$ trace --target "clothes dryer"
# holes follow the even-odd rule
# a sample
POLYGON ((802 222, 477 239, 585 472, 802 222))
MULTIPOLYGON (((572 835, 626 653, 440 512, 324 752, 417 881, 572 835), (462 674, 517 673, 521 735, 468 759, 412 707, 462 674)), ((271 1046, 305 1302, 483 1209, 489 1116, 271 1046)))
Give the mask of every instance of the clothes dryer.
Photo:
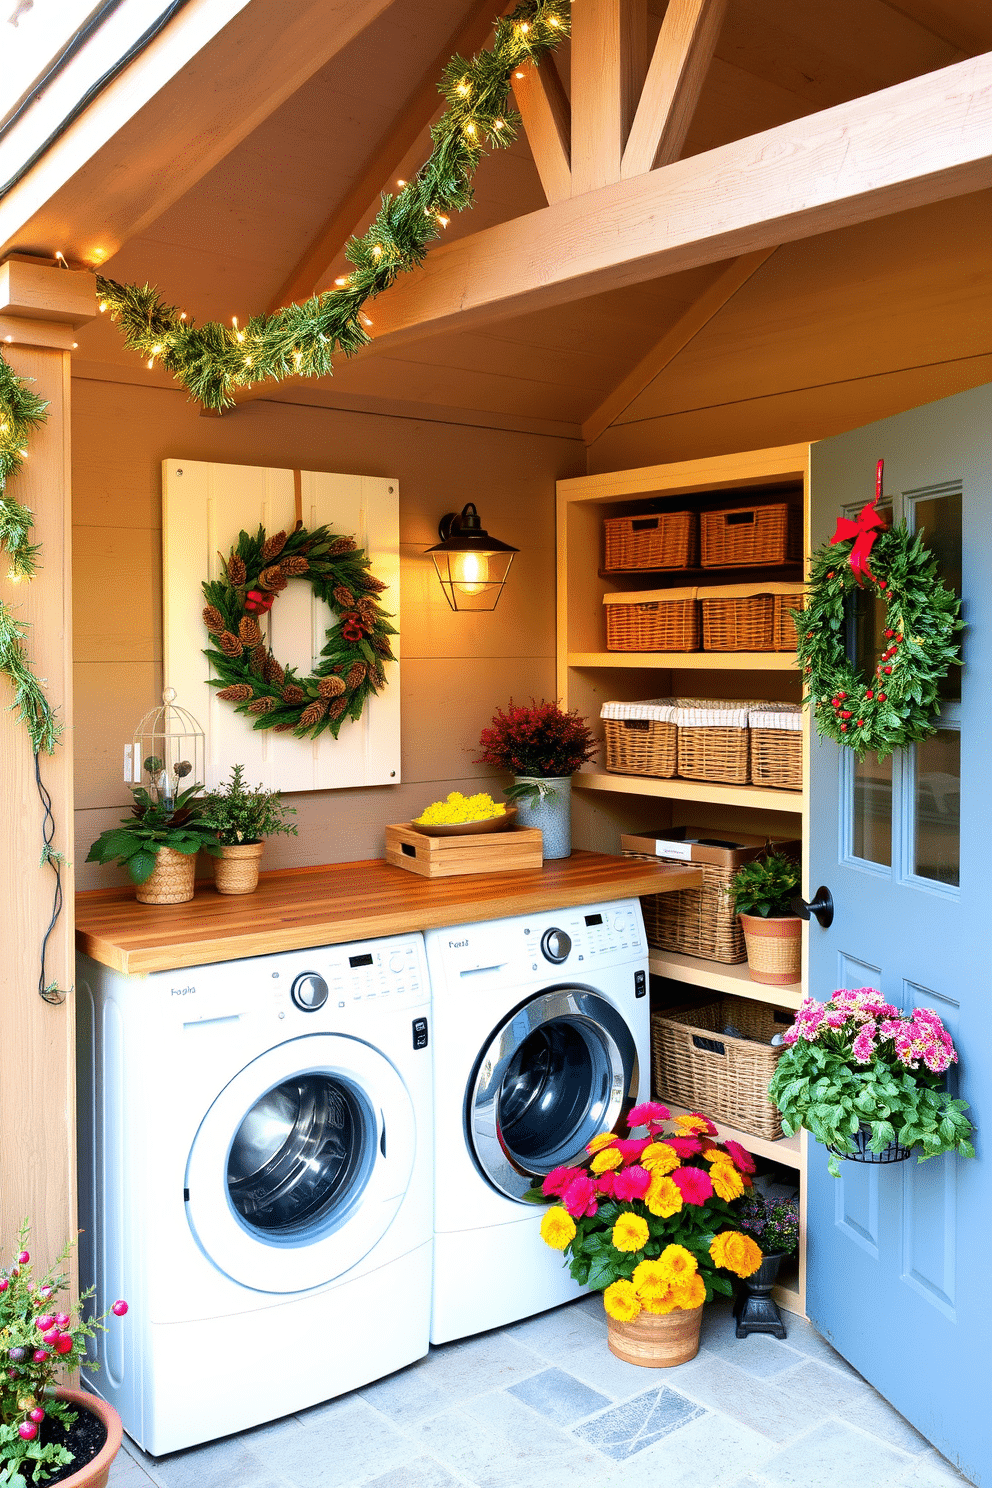
POLYGON ((130 1435, 154 1456, 234 1432, 326 1400, 405 1366, 428 1351, 432 1236, 432 1091, 428 983, 421 935, 406 936, 126 978, 80 955, 77 965, 79 1048, 81 1279, 96 1286, 96 1306, 123 1295, 132 1304, 125 1324, 96 1337, 91 1387, 116 1406, 130 1435))
POLYGON ((580 1161, 592 1136, 611 1129, 626 1135, 626 1113, 650 1094, 650 1030, 646 939, 638 900, 624 900, 427 932, 425 939, 433 992, 435 1096, 435 1241, 431 1339, 437 1343, 498 1327, 580 1295, 560 1256, 541 1241, 539 1229, 544 1210, 522 1201, 523 1193, 556 1166, 580 1161))

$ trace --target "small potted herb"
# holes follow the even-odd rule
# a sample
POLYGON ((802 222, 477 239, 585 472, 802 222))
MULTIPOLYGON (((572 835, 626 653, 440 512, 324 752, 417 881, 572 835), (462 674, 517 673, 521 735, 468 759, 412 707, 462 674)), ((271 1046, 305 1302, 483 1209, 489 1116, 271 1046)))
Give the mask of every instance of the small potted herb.
POLYGON ((771 1295, 781 1263, 796 1251, 799 1235, 799 1207, 797 1198, 777 1199, 768 1197, 752 1186, 737 1203, 735 1217, 741 1232, 755 1240, 762 1252, 762 1265, 751 1276, 743 1278, 734 1309, 737 1337, 742 1338, 756 1332, 769 1333, 784 1339, 786 1333, 778 1308, 771 1295))
POLYGON ((244 782, 244 767, 238 763, 232 767, 230 780, 218 790, 204 797, 200 824, 216 833, 220 851, 215 867, 215 882, 218 893, 241 894, 253 892, 257 888, 260 862, 266 838, 278 834, 297 835, 297 827, 284 819, 291 814, 296 815, 295 809, 282 805, 279 791, 267 792, 261 784, 249 789, 244 782))
POLYGON ((513 773, 515 783, 503 793, 519 807, 518 826, 542 829, 545 860, 568 858, 571 852, 570 813, 571 775, 596 752, 596 743, 584 719, 575 711, 563 711, 557 702, 533 701, 530 706, 514 705, 511 700, 506 710, 498 709, 480 737, 481 754, 473 761, 513 773))
POLYGON ((781 853, 769 851, 764 856, 744 865, 733 878, 734 907, 740 918, 746 944, 750 979, 762 983, 776 985, 792 985, 801 978, 801 941, 802 919, 792 912, 791 901, 799 892, 800 874, 799 865, 781 853))
POLYGON ((202 820, 203 801, 199 782, 179 792, 178 781, 191 770, 183 761, 174 768, 178 779, 169 791, 161 785, 162 763, 152 755, 143 762, 151 784, 133 786, 132 816, 121 819, 120 825, 102 832, 90 848, 85 861, 102 863, 118 862, 126 867, 136 887, 136 898, 142 903, 165 904, 188 902, 194 895, 196 854, 201 850, 217 857, 220 851, 213 831, 205 827, 202 820))

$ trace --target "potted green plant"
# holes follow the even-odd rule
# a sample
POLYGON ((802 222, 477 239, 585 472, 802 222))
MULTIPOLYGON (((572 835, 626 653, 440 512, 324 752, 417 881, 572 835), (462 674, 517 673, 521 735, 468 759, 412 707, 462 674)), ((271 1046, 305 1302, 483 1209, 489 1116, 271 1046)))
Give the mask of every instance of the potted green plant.
POLYGON ((803 921, 792 912, 791 901, 799 893, 800 873, 799 865, 781 853, 769 850, 764 856, 746 864, 736 873, 732 883, 735 909, 739 916, 744 934, 750 979, 764 984, 792 985, 801 979, 801 933, 803 921))
POLYGON ((29 1226, 22 1224, 14 1262, 0 1270, 0 1481, 7 1488, 22 1488, 47 1482, 55 1474, 62 1488, 105 1488, 111 1466, 123 1440, 120 1417, 111 1405, 96 1396, 58 1384, 58 1377, 96 1366, 85 1357, 86 1340, 104 1328, 108 1315, 121 1317, 129 1310, 126 1301, 115 1301, 101 1316, 84 1318, 79 1313, 93 1291, 84 1292, 67 1311, 56 1311, 59 1293, 68 1289, 68 1277, 60 1270, 70 1253, 70 1241, 40 1282, 35 1280, 28 1250, 29 1226), (79 1465, 66 1476, 66 1469, 75 1463, 79 1465))
POLYGON ((215 882, 218 892, 226 894, 251 893, 257 888, 260 862, 266 838, 278 834, 298 834, 296 825, 285 821, 287 816, 296 814, 295 809, 282 805, 279 791, 267 792, 261 784, 249 789, 244 782, 244 767, 238 763, 232 767, 230 779, 225 786, 204 796, 199 825, 216 833, 220 853, 215 864, 215 882))
POLYGON ((570 809, 572 774, 595 753, 597 745, 584 719, 575 711, 564 711, 556 701, 532 701, 531 706, 515 705, 511 700, 506 710, 498 709, 480 737, 481 754, 473 761, 513 773, 514 783, 503 793, 518 806, 518 826, 540 828, 543 835, 543 857, 548 860, 568 858, 571 852, 570 809))
POLYGON ((965 1157, 974 1157, 967 1103, 953 1097, 946 1087, 946 1073, 959 1057, 938 1013, 923 1007, 906 1012, 886 1002, 877 988, 837 989, 825 1004, 805 998, 783 1040, 787 1046, 769 1086, 769 1095, 782 1113, 783 1129, 792 1136, 802 1125, 830 1150, 829 1171, 838 1177, 840 1158, 869 1163, 888 1163, 908 1159, 913 1148, 920 1148, 919 1160, 954 1151, 965 1157))
POLYGON ((742 1280, 735 1304, 736 1336, 741 1339, 752 1333, 768 1333, 779 1338, 787 1337, 777 1305, 771 1295, 782 1262, 796 1252, 799 1236, 799 1206, 796 1198, 772 1198, 753 1187, 736 1204, 736 1221, 741 1231, 756 1241, 762 1253, 762 1263, 756 1272, 742 1280))
MULTIPOLYGON (((151 786, 132 785, 134 800, 131 817, 122 818, 119 826, 103 831, 90 848, 85 861, 103 863, 118 862, 127 868, 140 902, 152 904, 171 904, 189 901, 194 895, 196 854, 202 850, 216 857, 220 851, 214 831, 202 824, 203 799, 198 795, 202 788, 199 782, 182 791, 163 793, 159 783, 162 767, 157 757, 149 756, 143 764, 151 786)), ((174 768, 180 779, 183 773, 182 762, 174 768)))

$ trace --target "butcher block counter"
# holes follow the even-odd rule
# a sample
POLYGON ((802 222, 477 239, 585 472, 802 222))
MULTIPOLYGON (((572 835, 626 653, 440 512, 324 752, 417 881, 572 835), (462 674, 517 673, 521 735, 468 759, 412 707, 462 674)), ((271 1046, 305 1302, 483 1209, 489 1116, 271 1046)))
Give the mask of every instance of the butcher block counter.
POLYGON ((79 893, 76 897, 76 947, 94 960, 126 974, 140 974, 467 923, 700 886, 703 878, 698 867, 578 851, 566 860, 548 862, 539 870, 425 879, 376 859, 262 873, 257 892, 242 896, 219 895, 211 883, 198 884, 193 901, 171 907, 138 904, 130 887, 79 893))

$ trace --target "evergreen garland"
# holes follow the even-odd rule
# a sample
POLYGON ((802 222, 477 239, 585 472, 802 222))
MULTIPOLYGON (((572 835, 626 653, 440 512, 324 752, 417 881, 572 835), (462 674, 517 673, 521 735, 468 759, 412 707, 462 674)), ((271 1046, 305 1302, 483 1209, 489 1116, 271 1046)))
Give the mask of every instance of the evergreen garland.
POLYGON ((336 281, 336 288, 267 315, 252 316, 243 326, 208 322, 198 326, 149 286, 123 285, 98 275, 100 306, 118 325, 129 348, 141 354, 151 369, 157 360, 205 407, 219 411, 233 402, 232 391, 266 380, 330 375, 336 350, 351 356, 370 340, 364 304, 392 285, 400 275, 422 264, 429 248, 447 225, 449 214, 472 205, 472 178, 486 147, 506 147, 515 139, 520 117, 507 108, 513 70, 525 62, 537 63, 569 35, 569 0, 524 0, 511 15, 496 21, 493 47, 468 60, 455 55, 445 68, 438 88, 448 106, 432 130, 433 152, 414 178, 395 195, 383 194, 379 214, 365 236, 351 239, 346 253, 354 269, 336 281))

